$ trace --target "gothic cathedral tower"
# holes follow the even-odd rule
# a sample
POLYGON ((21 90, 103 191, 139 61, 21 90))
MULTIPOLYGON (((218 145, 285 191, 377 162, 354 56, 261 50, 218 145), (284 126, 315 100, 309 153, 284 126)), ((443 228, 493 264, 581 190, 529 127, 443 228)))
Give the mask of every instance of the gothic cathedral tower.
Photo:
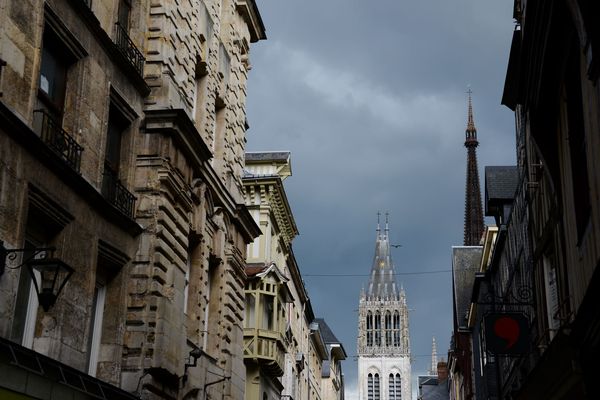
POLYGON ((386 226, 382 234, 378 221, 375 251, 368 287, 361 292, 359 303, 358 344, 358 376, 359 400, 411 400, 411 373, 408 311, 404 289, 397 285, 390 249, 388 222, 386 213, 386 226))

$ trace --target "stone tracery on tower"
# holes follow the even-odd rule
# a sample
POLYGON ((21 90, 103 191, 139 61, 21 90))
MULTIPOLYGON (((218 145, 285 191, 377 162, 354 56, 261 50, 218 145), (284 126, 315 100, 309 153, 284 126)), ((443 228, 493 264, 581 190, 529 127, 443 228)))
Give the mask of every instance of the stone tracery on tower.
POLYGON ((358 358, 359 400, 395 400, 411 398, 411 381, 410 348, 408 312, 405 290, 397 284, 395 269, 390 249, 388 214, 386 212, 385 228, 382 233, 378 219, 375 248, 367 290, 362 290, 359 301, 358 348, 358 358))

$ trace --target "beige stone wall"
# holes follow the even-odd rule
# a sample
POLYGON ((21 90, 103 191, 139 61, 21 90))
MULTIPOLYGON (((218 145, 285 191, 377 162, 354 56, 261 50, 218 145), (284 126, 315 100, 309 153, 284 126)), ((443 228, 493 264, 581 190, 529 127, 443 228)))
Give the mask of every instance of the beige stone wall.
MULTIPOLYGON (((132 258, 138 245, 135 230, 139 229, 133 221, 121 222, 121 217, 113 218, 114 212, 107 212, 112 206, 103 200, 100 194, 111 88, 122 96, 134 112, 141 116, 143 103, 141 94, 106 52, 88 24, 82 22, 81 15, 66 1, 46 1, 48 9, 59 17, 61 23, 87 55, 73 63, 67 72, 64 114, 61 127, 83 147, 79 174, 72 170, 40 144, 34 121, 34 111, 38 106, 37 96, 43 31, 46 12, 44 2, 24 1, 3 1, 0 5, 0 57, 8 63, 3 69, 0 89, 3 93, 2 102, 19 123, 17 127, 10 125, 2 118, 0 136, 0 238, 10 247, 22 248, 29 229, 41 230, 47 245, 56 246, 57 256, 74 268, 75 272, 54 307, 47 314, 38 309, 33 342, 34 349, 77 369, 87 371, 93 296, 97 275, 107 275, 99 264, 100 242, 109 243, 126 258, 132 258), (33 203, 40 195, 47 203, 42 211, 33 203), (60 227, 48 224, 55 218, 64 218, 60 227)), ((108 273, 104 331, 99 357, 98 377, 116 385, 120 384, 121 360, 125 314, 125 297, 128 264, 123 264, 108 273)), ((8 270, 0 279, 0 335, 18 341, 13 334, 20 269, 8 270)), ((122 182, 127 185, 131 180, 128 172, 133 163, 131 148, 140 121, 135 119, 123 137, 122 182)), ((104 2, 107 9, 114 7, 113 2, 104 2)))
MULTIPOLYGON (((290 206, 287 201, 282 180, 291 175, 289 161, 275 168, 263 160, 257 164, 247 163, 245 168, 257 175, 244 178, 244 196, 250 212, 261 229, 261 235, 249 245, 247 259, 249 263, 257 263, 268 264, 274 261, 286 277, 290 278, 287 284, 293 299, 292 303, 287 304, 287 316, 291 334, 286 342, 284 373, 279 379, 283 387, 280 396, 290 396, 294 398, 302 398, 321 399, 321 380, 322 360, 318 355, 314 338, 309 329, 310 324, 314 318, 306 289, 301 279, 300 272, 291 248, 291 243, 297 232, 290 206)), ((260 399, 260 397, 252 397, 247 393, 246 400, 260 399)))
MULTIPOLYGON (((110 274, 97 376, 130 392, 138 391, 148 398, 176 398, 195 393, 203 396, 202 389, 219 375, 228 377, 222 384, 209 386, 208 397, 242 399, 246 372, 243 362, 244 269, 246 246, 259 231, 243 205, 241 183, 245 136, 245 102, 249 44, 265 34, 251 31, 234 1, 164 0, 151 2, 132 0, 129 35, 134 45, 147 57, 142 76, 114 48, 118 1, 93 1, 89 11, 80 0, 50 0, 46 2, 84 54, 68 70, 63 129, 83 147, 80 173, 61 170, 62 166, 33 132, 39 79, 44 13, 44 2, 2 0, 0 4, 0 57, 8 62, 0 81, 3 103, 29 136, 22 140, 12 131, 0 130, 0 238, 10 247, 23 247, 32 185, 46 193, 70 217, 49 242, 60 250, 56 253, 76 269, 58 302, 48 313, 39 313, 33 348, 80 370, 86 371, 93 296, 100 242, 115 247, 126 261, 110 274), (111 91, 118 96, 133 117, 122 136, 120 182, 137 197, 133 218, 120 215, 101 195, 111 91), (190 350, 197 347, 205 351, 195 367, 185 368, 190 350), (28 151, 28 142, 39 147, 28 151)), ((10 271, 0 278, 0 335, 10 338, 18 280, 18 270, 10 271)), ((5 126, 4 114, 0 115, 0 127, 5 126)))

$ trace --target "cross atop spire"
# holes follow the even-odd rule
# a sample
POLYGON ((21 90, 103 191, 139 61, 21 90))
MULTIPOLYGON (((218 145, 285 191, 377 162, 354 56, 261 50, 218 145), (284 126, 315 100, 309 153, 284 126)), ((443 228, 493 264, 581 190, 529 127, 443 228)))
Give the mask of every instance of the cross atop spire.
POLYGON ((465 147, 469 147, 474 146, 475 148, 478 144, 477 137, 477 131, 474 123, 472 101, 472 91, 470 86, 467 91, 468 97, 468 111, 467 126, 465 134, 465 147))

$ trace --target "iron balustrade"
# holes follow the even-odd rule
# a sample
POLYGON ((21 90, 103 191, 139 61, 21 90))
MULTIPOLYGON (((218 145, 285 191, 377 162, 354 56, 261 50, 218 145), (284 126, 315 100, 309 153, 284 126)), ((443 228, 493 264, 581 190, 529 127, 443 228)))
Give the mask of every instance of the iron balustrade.
POLYGON ((103 176, 102 191, 103 196, 121 212, 130 218, 133 218, 134 208, 136 198, 132 193, 128 191, 118 178, 117 174, 105 163, 103 176))
POLYGON ((118 21, 115 25, 115 43, 122 54, 134 67, 139 74, 143 77, 143 71, 145 60, 144 56, 138 49, 134 43, 128 35, 126 30, 118 21))
POLYGON ((58 156, 64 161, 74 170, 79 173, 80 172, 81 154, 84 148, 79 145, 73 137, 72 137, 62 128, 60 123, 53 119, 46 110, 41 109, 34 111, 34 120, 38 119, 39 134, 43 142, 58 156))

